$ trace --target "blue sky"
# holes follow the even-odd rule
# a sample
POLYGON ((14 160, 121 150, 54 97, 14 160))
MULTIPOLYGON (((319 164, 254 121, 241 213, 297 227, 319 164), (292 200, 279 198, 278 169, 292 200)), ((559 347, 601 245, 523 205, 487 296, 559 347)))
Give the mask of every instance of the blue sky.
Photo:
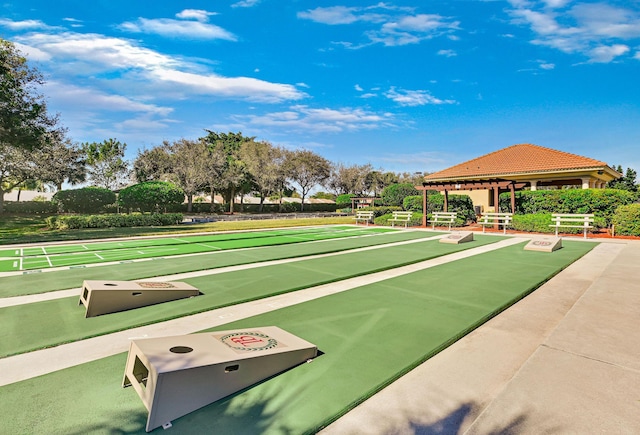
POLYGON ((365 164, 396 172, 436 171, 517 143, 532 143, 640 170, 640 3, 625 1, 516 0, 502 1, 304 1, 288 0, 194 1, 48 0, 6 0, 0 7, 0 36, 13 42, 46 77, 45 93, 52 112, 59 112, 72 140, 82 142, 115 138, 128 144, 128 158, 133 159, 139 150, 182 138, 195 139, 205 135, 205 129, 223 132, 234 131, 292 149, 310 149, 336 163, 365 164))

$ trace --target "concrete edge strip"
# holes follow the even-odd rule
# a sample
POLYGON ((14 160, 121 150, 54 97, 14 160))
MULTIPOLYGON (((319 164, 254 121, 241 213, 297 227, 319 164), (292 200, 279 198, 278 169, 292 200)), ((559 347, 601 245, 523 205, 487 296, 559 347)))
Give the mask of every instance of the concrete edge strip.
POLYGON ((329 295, 426 269, 457 260, 470 257, 524 242, 527 238, 513 238, 406 266, 297 291, 189 316, 92 338, 58 346, 0 359, 0 386, 6 385, 117 354, 128 350, 130 340, 138 338, 148 338, 192 333, 256 315, 305 302, 329 295))

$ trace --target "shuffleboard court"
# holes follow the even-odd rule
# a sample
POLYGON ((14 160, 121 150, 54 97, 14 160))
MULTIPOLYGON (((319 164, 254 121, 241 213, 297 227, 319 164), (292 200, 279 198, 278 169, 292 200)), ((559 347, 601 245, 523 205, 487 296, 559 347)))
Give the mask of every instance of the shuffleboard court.
POLYGON ((0 332, 0 350, 0 357, 21 353, 117 331, 240 303, 299 290, 310 287, 386 270, 493 243, 502 239, 491 236, 478 236, 477 240, 463 245, 445 245, 433 240, 401 246, 385 247, 371 251, 341 254, 334 256, 220 274, 214 277, 206 276, 183 280, 201 291, 203 295, 194 298, 181 300, 85 319, 85 308, 78 305, 78 298, 66 298, 4 308, 0 308, 0 332))
MULTIPOLYGON (((87 264, 167 256, 193 254, 221 250, 238 249, 250 247, 280 245, 330 239, 381 234, 391 231, 383 228, 362 229, 351 227, 329 227, 329 229, 307 229, 236 233, 237 237, 230 235, 195 236, 179 238, 139 239, 121 242, 95 243, 102 249, 82 249, 90 245, 85 244, 25 248, 22 249, 23 256, 19 257, 22 261, 17 263, 21 269, 16 268, 15 261, 0 262, 0 272, 42 269, 87 264)), ((3 253, 7 255, 11 251, 3 253)))
POLYGON ((200 253, 161 259, 151 258, 137 262, 131 260, 108 264, 99 263, 71 266, 62 270, 54 269, 32 270, 9 276, 0 277, 0 297, 19 296, 80 287, 83 280, 93 279, 104 280, 124 280, 139 279, 171 274, 202 270, 267 261, 344 251, 363 247, 383 245, 391 243, 429 238, 443 233, 415 231, 395 231, 363 237, 334 238, 318 241, 280 245, 252 247, 241 249, 200 253))
MULTIPOLYGON (((551 254, 523 250, 523 244, 512 246, 282 309, 225 325, 214 330, 235 329, 275 325, 317 345, 323 354, 310 363, 299 366, 248 389, 173 421, 173 430, 182 434, 208 433, 213 426, 218 434, 292 433, 299 434, 312 433, 325 426, 411 369, 437 353, 534 290, 541 284, 589 251, 594 243, 566 242, 561 250, 551 254)), ((4 429, 9 433, 87 433, 95 432, 143 434, 147 411, 135 392, 121 387, 126 354, 119 354, 35 378, 0 387, 4 405, 0 409, 4 429)))

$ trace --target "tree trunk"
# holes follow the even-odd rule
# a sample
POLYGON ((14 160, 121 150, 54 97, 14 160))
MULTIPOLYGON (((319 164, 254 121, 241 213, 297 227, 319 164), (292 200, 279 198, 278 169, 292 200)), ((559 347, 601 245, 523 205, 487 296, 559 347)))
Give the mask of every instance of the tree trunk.
POLYGON ((234 205, 235 193, 235 189, 232 185, 232 187, 230 187, 229 204, 229 213, 232 214, 234 213, 234 205))
POLYGON ((5 191, 0 187, 0 214, 3 213, 4 209, 4 195, 5 191))
POLYGON ((210 210, 212 213, 215 212, 215 199, 214 201, 215 192, 214 188, 210 188, 211 204, 211 206, 210 210))
POLYGON ((265 197, 264 195, 261 195, 260 200, 258 212, 262 214, 263 208, 265 197))
POLYGON ((187 197, 188 204, 187 207, 187 212, 191 213, 193 208, 192 207, 193 198, 193 194, 188 194, 187 197))
POLYGON ((20 202, 21 190, 20 186, 18 189, 16 202, 20 202))

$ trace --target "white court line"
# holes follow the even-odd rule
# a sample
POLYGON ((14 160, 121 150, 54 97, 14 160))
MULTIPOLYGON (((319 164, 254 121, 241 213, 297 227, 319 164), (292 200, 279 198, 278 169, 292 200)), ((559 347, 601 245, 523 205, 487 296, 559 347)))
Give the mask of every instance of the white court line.
POLYGON ((198 246, 202 246, 208 248, 216 250, 220 250, 223 249, 215 246, 209 245, 202 243, 197 243, 196 245, 198 246))
POLYGON ((99 258, 99 259, 104 260, 104 257, 103 257, 97 253, 95 252, 92 254, 94 255, 99 258))
POLYGON ((46 255, 45 257, 49 265, 49 267, 53 267, 53 264, 52 263, 49 255, 46 255))
POLYGON ((45 247, 42 247, 40 248, 45 255, 47 254, 47 253, 45 249, 45 247))
POLYGON ((85 245, 84 244, 80 246, 86 250, 90 249, 85 245))
POLYGON ((406 266, 322 285, 245 303, 144 326, 27 353, 0 359, 0 386, 42 375, 124 352, 129 349, 130 340, 135 337, 158 337, 188 334, 223 325, 229 321, 224 318, 232 317, 234 321, 320 298, 404 275, 502 248, 530 240, 525 238, 516 237, 443 256, 406 266))

